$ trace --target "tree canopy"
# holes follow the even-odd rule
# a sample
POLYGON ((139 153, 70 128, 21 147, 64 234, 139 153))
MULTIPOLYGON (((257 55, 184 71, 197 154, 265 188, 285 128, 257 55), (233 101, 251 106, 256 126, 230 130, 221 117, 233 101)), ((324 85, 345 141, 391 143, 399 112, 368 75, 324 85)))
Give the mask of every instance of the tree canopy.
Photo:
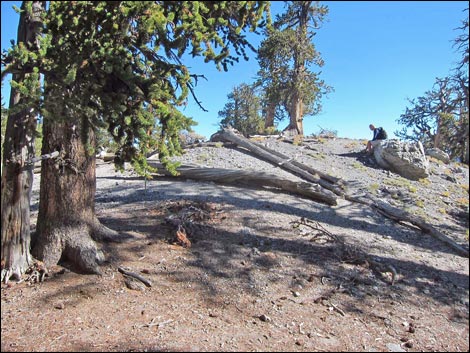
POLYGON ((227 96, 228 100, 223 109, 218 113, 221 120, 220 125, 223 127, 231 126, 237 130, 245 136, 261 133, 264 129, 264 122, 261 116, 261 100, 257 95, 253 87, 243 83, 233 89, 231 93, 227 96))
POLYGON ((417 98, 408 100, 412 107, 407 107, 405 111, 396 121, 404 127, 394 135, 406 140, 420 140, 426 148, 437 147, 448 153, 451 158, 457 158, 465 163, 469 163, 469 95, 468 72, 469 57, 468 36, 468 16, 459 28, 463 33, 457 36, 453 43, 461 54, 461 59, 449 75, 443 78, 436 78, 433 88, 417 98))
POLYGON ((234 1, 213 2, 209 1, 156 1, 51 1, 46 20, 46 28, 40 57, 23 50, 21 44, 13 47, 2 62, 9 65, 2 75, 13 70, 33 68, 46 75, 46 92, 58 92, 62 94, 51 94, 46 102, 35 96, 44 119, 80 116, 90 126, 97 128, 106 128, 120 145, 118 164, 133 159, 144 163, 145 149, 157 145, 164 161, 169 154, 179 151, 178 133, 181 129, 189 129, 194 122, 179 112, 177 108, 185 105, 190 93, 195 94, 193 88, 198 76, 191 73, 181 59, 186 52, 193 56, 203 56, 206 62, 214 62, 220 70, 225 70, 241 56, 246 57, 245 49, 252 47, 246 38, 245 31, 254 31, 266 23, 269 2, 263 1, 238 2, 234 1), (157 124, 161 125, 160 134, 156 142, 152 134, 157 124))
MULTIPOLYGON (((313 39, 328 12, 328 8, 312 1, 289 1, 285 12, 277 16, 273 26, 266 30, 266 39, 262 42, 258 51, 258 60, 260 67, 257 84, 264 88, 267 105, 271 105, 270 114, 284 111, 274 108, 282 106, 289 115, 290 121, 288 129, 294 130, 303 135, 302 121, 304 116, 315 115, 321 111, 321 99, 323 95, 328 93, 332 89, 319 78, 319 73, 312 71, 312 66, 322 67, 324 63, 320 53, 316 50, 313 39)), ((272 122, 274 117, 268 117, 272 122)))

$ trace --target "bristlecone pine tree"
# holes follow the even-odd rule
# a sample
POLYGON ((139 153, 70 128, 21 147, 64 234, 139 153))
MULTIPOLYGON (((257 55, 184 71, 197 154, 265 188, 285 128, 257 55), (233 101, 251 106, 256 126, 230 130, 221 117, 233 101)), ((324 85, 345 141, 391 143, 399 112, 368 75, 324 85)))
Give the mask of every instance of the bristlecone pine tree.
POLYGON ((225 70, 241 56, 246 58, 245 49, 250 46, 244 32, 264 25, 269 6, 265 1, 242 2, 232 1, 183 1, 161 2, 137 1, 51 1, 48 12, 45 35, 48 46, 47 55, 41 63, 41 71, 45 76, 44 104, 42 112, 44 118, 42 155, 58 151, 59 158, 46 160, 42 166, 39 214, 36 235, 33 239, 32 254, 49 265, 57 263, 60 259, 68 261, 75 270, 88 273, 98 273, 103 255, 93 240, 113 238, 116 233, 102 226, 97 219, 94 211, 95 181, 95 130, 105 127, 120 145, 116 162, 121 167, 125 161, 132 161, 136 169, 142 173, 149 169, 144 158, 147 150, 157 145, 162 159, 170 170, 175 167, 168 162, 168 156, 179 151, 178 133, 183 129, 189 129, 193 122, 178 111, 177 107, 185 104, 189 93, 193 93, 193 83, 199 76, 190 73, 181 60, 185 52, 193 56, 202 56, 225 70), (161 133, 157 138, 152 133, 159 125, 161 133))
POLYGON ((264 124, 260 114, 261 110, 261 106, 260 99, 257 95, 253 87, 243 83, 233 89, 231 93, 229 93, 227 97, 229 101, 225 105, 223 109, 217 114, 221 120, 220 124, 222 128, 230 126, 234 128, 247 137, 250 135, 262 133, 264 124))
POLYGON ((7 123, 3 148, 1 192, 1 280, 7 283, 10 278, 19 279, 32 263, 30 252, 30 198, 33 179, 33 159, 35 155, 35 150, 34 146, 38 111, 39 79, 39 70, 37 66, 37 60, 41 55, 40 50, 40 38, 42 27, 42 19, 45 9, 45 1, 29 1, 22 4, 17 36, 17 44, 13 52, 17 59, 14 63, 10 61, 6 68, 2 72, 2 79, 9 73, 13 73, 7 123))
POLYGON ((315 31, 319 28, 329 9, 325 6, 319 6, 317 2, 311 1, 288 1, 286 12, 278 16, 272 28, 267 30, 267 38, 261 43, 258 53, 258 59, 260 66, 260 70, 258 74, 258 84, 264 88, 266 100, 266 127, 273 126, 276 107, 282 105, 289 116, 289 125, 283 130, 287 134, 293 136, 303 136, 303 122, 304 116, 317 114, 321 109, 321 97, 332 89, 319 79, 318 74, 310 71, 309 66, 313 64, 321 67, 324 63, 319 53, 312 42, 315 31))

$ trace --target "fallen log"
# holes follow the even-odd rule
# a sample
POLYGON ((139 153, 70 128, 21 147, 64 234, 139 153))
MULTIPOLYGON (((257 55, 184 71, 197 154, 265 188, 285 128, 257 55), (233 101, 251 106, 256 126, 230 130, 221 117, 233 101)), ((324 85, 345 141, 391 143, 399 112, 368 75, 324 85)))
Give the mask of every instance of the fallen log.
POLYGON ((299 162, 295 160, 289 160, 289 157, 279 152, 269 148, 266 146, 257 143, 253 143, 256 145, 270 153, 271 153, 292 163, 293 165, 305 170, 313 175, 317 175, 322 179, 323 179, 333 184, 341 183, 344 181, 340 178, 338 178, 322 172, 309 166, 299 162))
MULTIPOLYGON (((303 196, 318 202, 324 203, 330 205, 337 205, 337 200, 336 196, 333 192, 324 189, 317 185, 305 182, 296 182, 276 176, 276 175, 249 170, 237 170, 218 168, 205 168, 193 165, 182 165, 176 169, 180 177, 189 179, 210 181, 227 184, 244 185, 252 186, 271 187, 279 189, 303 196)), ((172 176, 161 163, 152 160, 148 160, 149 166, 157 169, 159 174, 168 176, 172 176)))
POLYGON ((404 210, 395 207, 385 202, 371 196, 367 198, 363 197, 358 197, 347 195, 344 198, 350 201, 364 204, 369 206, 388 218, 392 219, 396 221, 408 222, 421 229, 424 233, 428 234, 451 247, 453 249, 460 255, 465 257, 469 257, 469 251, 465 249, 441 232, 436 229, 435 227, 428 223, 421 217, 412 214, 404 210))
POLYGON ((322 179, 316 171, 314 175, 305 170, 303 164, 302 167, 297 166, 301 163, 294 165, 291 160, 281 154, 281 158, 278 153, 273 153, 265 148, 251 142, 247 139, 234 133, 232 130, 224 129, 224 130, 215 134, 211 138, 212 141, 226 141, 235 143, 239 146, 245 148, 256 155, 257 157, 275 164, 284 169, 310 182, 320 185, 321 187, 332 191, 338 195, 342 195, 343 191, 339 188, 328 181, 322 179))

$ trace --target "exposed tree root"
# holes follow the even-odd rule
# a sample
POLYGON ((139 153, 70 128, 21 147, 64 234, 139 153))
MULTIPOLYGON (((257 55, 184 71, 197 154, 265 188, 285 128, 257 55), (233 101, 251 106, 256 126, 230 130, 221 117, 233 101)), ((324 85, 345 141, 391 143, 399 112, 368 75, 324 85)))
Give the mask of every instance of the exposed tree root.
POLYGON ((48 234, 41 237, 37 242, 32 252, 35 257, 42 260, 47 266, 51 266, 63 261, 70 264, 77 272, 96 274, 101 274, 99 266, 105 259, 102 251, 97 247, 96 243, 92 240, 89 228, 86 224, 78 224, 78 225, 55 228, 48 234))

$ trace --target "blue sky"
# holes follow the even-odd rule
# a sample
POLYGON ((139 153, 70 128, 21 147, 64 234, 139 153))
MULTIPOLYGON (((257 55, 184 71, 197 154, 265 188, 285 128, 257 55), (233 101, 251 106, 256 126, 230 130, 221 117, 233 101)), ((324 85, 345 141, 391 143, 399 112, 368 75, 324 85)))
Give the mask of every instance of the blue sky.
MULTIPOLYGON (((322 72, 320 76, 326 83, 334 88, 334 92, 323 98, 323 110, 319 115, 304 118, 305 135, 316 133, 321 129, 336 130, 339 137, 370 139, 372 134, 368 127, 370 123, 384 127, 389 133, 389 137, 393 137, 393 132, 402 128, 396 122, 409 104, 406 98, 416 98, 432 88, 436 77, 446 77, 461 57, 452 46, 453 40, 462 33, 457 29, 468 12, 463 11, 469 6, 467 1, 326 1, 321 3, 329 7, 327 19, 314 38, 314 43, 326 63, 322 68, 311 68, 322 72)), ((199 123, 193 129, 199 134, 209 137, 218 130, 218 113, 227 102, 227 96, 234 87, 242 83, 252 83, 258 70, 258 65, 253 52, 248 62, 241 58, 239 63, 229 67, 229 72, 217 71, 213 64, 205 64, 200 60, 184 60, 185 64, 195 73, 204 74, 208 81, 200 80, 195 91, 198 98, 209 112, 202 111, 191 97, 183 113, 199 123)), ((21 2, 1 1, 1 38, 2 50, 9 47, 11 38, 15 40, 19 16, 11 9, 14 3, 20 8, 21 2)), ((2 101, 8 102, 9 86, 5 80, 2 90, 2 101)), ((283 2, 273 2, 271 11, 275 14, 283 10, 283 2)), ((252 33, 252 43, 256 48, 262 38, 252 33)), ((283 129, 288 122, 280 122, 279 128, 283 129)))

